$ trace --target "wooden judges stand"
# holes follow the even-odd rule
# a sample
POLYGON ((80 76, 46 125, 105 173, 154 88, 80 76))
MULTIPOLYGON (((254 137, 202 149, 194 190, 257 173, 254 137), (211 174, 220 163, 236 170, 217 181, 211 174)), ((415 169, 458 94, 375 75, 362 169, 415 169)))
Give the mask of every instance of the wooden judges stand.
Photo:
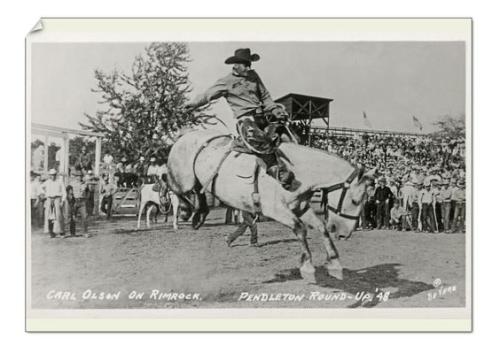
MULTIPOLYGON (((286 95, 277 99, 276 102, 282 104, 288 113, 292 122, 300 122, 310 132, 313 120, 318 120, 323 122, 328 129, 330 122, 330 103, 334 100, 332 99, 292 93, 286 95)), ((304 143, 310 144, 311 140, 310 133, 307 141, 301 141, 304 143)))

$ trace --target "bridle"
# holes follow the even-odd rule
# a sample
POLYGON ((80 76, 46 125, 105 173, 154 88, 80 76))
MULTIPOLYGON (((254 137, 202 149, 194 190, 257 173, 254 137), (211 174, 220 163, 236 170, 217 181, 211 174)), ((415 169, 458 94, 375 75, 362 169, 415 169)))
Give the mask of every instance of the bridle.
POLYGON ((353 216, 342 212, 342 208, 345 197, 350 186, 354 179, 358 176, 360 172, 358 168, 354 167, 353 171, 346 180, 346 181, 335 184, 327 188, 322 189, 323 194, 322 197, 321 204, 324 208, 325 215, 328 215, 327 211, 329 210, 335 213, 341 217, 352 220, 358 220, 359 216, 353 216), (328 204, 328 193, 338 190, 342 190, 338 203, 336 208, 328 204))

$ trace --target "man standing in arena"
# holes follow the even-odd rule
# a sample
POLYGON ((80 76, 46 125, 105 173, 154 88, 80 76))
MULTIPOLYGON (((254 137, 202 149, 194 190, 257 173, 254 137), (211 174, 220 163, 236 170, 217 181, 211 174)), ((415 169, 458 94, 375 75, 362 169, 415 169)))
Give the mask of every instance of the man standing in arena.
POLYGON ((441 209, 442 207, 442 217, 444 230, 447 234, 451 231, 450 224, 451 200, 452 196, 452 191, 450 187, 449 186, 449 181, 448 179, 444 179, 442 184, 442 188, 440 192, 440 193, 442 200, 441 209))
POLYGON ((101 186, 100 193, 104 195, 101 204, 101 212, 106 214, 108 221, 111 217, 112 213, 113 197, 117 190, 116 185, 110 181, 108 175, 104 175, 103 179, 104 183, 101 186))
POLYGON ((76 231, 75 220, 78 214, 80 215, 82 228, 84 237, 88 238, 90 236, 88 232, 88 225, 86 204, 87 202, 89 190, 88 184, 83 180, 83 174, 81 170, 75 170, 67 188, 66 204, 65 211, 67 220, 69 220, 70 230, 71 236, 76 236, 76 231))
POLYGON ((423 231, 429 231, 429 230, 433 233, 437 233, 435 226, 436 225, 434 216, 433 207, 435 206, 436 200, 434 192, 431 189, 431 185, 428 180, 424 185, 424 189, 420 191, 419 201, 420 209, 422 210, 421 214, 422 228, 423 231))
POLYGON ((62 218, 61 212, 62 200, 65 192, 63 181, 57 178, 57 173, 55 169, 49 169, 49 178, 43 183, 41 188, 43 194, 46 199, 45 203, 44 222, 44 233, 49 233, 51 238, 54 238, 57 234, 61 234, 63 230, 61 226, 62 218))
POLYGON ((465 231, 465 200, 466 202, 465 193, 465 183, 462 179, 458 183, 457 188, 453 192, 452 199, 455 203, 455 211, 453 221, 453 233, 458 231, 463 232, 465 231))
POLYGON ((31 225, 35 227, 41 227, 43 223, 42 224, 42 219, 41 215, 43 212, 43 207, 41 197, 42 192, 41 185, 39 178, 39 174, 32 171, 30 174, 30 181, 31 191, 30 195, 31 203, 31 225))
POLYGON ((377 209, 377 228, 389 229, 390 209, 390 204, 394 197, 392 192, 386 185, 386 179, 382 177, 379 181, 379 185, 375 191, 375 201, 377 209))

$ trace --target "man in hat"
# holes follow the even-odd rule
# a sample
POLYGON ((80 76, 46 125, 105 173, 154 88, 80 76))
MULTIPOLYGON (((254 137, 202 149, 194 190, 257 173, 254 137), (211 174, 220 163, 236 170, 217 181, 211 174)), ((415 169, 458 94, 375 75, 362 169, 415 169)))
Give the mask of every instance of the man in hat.
POLYGON ((443 203, 444 199, 441 191, 442 189, 442 183, 443 183, 442 179, 439 180, 435 179, 431 181, 431 188, 434 193, 436 202, 434 208, 434 214, 437 225, 436 231, 440 232, 444 231, 443 216, 443 203))
POLYGON ((42 185, 40 181, 40 177, 38 173, 31 171, 30 174, 30 184, 31 190, 30 197, 31 205, 30 203, 31 209, 31 225, 38 228, 43 225, 43 219, 42 215, 43 211, 43 206, 41 197, 43 193, 41 187, 42 185))
POLYGON ((381 230, 382 226, 384 230, 389 228, 390 212, 390 204, 394 197, 392 192, 389 187, 386 186, 386 179, 382 177, 379 179, 378 186, 375 191, 375 201, 377 208, 377 228, 381 230))
POLYGON ((450 223, 451 217, 450 219, 451 205, 452 191, 449 185, 449 179, 444 179, 442 183, 442 187, 440 193, 442 200, 441 209, 442 207, 442 218, 444 230, 447 233, 451 232, 450 223))
POLYGON ((153 156, 150 158, 150 162, 146 173, 147 177, 147 183, 155 183, 157 178, 158 168, 158 164, 157 160, 155 156, 153 156))
POLYGON ((81 170, 75 170, 66 189, 65 215, 70 224, 70 232, 71 236, 76 236, 76 231, 75 220, 78 214, 80 215, 82 228, 84 237, 88 238, 89 237, 86 205, 88 197, 89 189, 88 185, 83 178, 83 174, 81 170))
POLYGON ((140 156, 139 160, 135 166, 135 169, 136 173, 141 180, 146 176, 147 168, 146 164, 145 163, 145 158, 144 156, 140 156))
POLYGON ((241 152, 257 154, 266 164, 269 172, 286 185, 291 182, 292 174, 286 170, 285 166, 277 160, 275 153, 280 141, 276 132, 277 124, 270 124, 269 119, 279 122, 287 119, 287 114, 283 107, 275 103, 256 71, 251 69, 251 63, 260 60, 259 55, 251 52, 248 48, 236 50, 234 55, 225 60, 225 64, 233 64, 232 73, 220 79, 211 87, 186 105, 187 110, 195 109, 221 97, 225 98, 233 112, 234 117, 237 121, 236 127, 241 140, 241 152))
POLYGON ((41 185, 42 192, 46 199, 45 203, 44 222, 44 233, 49 233, 53 239, 57 234, 61 234, 63 230, 61 226, 62 219, 61 212, 61 205, 63 196, 65 192, 63 181, 57 178, 57 173, 55 169, 49 169, 49 178, 41 185))
POLYGON ((436 200, 435 195, 433 190, 431 190, 431 185, 429 181, 425 181, 424 184, 424 189, 420 190, 419 203, 421 211, 422 229, 424 231, 429 231, 429 230, 433 233, 437 232, 436 227, 436 223, 433 210, 433 207, 435 207, 436 200))
POLYGON ((105 174, 103 177, 103 182, 100 192, 103 196, 101 204, 101 211, 107 215, 108 220, 111 218, 112 212, 113 197, 116 193, 117 189, 116 185, 110 181, 109 176, 105 174))
POLYGON ((457 188, 453 191, 452 195, 452 199, 455 203, 455 209, 453 221, 453 232, 458 232, 456 231, 465 232, 465 204, 466 200, 465 195, 465 183, 462 179, 457 182, 457 188))

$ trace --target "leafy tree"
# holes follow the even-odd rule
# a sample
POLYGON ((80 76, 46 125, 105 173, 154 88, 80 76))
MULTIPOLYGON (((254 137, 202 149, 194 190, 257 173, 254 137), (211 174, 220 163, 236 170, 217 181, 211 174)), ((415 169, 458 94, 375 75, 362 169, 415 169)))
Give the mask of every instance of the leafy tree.
POLYGON ((82 128, 105 134, 103 146, 116 158, 126 157, 130 159, 137 160, 141 155, 149 159, 153 154, 165 159, 168 149, 168 145, 173 143, 175 136, 182 128, 205 122, 214 117, 205 113, 203 108, 187 114, 183 108, 188 99, 187 94, 192 90, 188 80, 187 65, 190 59, 187 45, 183 43, 152 43, 145 48, 145 52, 135 58, 130 74, 116 71, 106 73, 100 70, 95 70, 95 77, 97 81, 97 88, 92 91, 100 94, 102 109, 97 111, 94 116, 85 113, 88 120, 88 124, 81 124, 82 128))
POLYGON ((437 137, 442 137, 452 139, 465 139, 465 115, 461 114, 461 115, 454 117, 450 115, 446 115, 440 118, 434 125, 438 127, 438 131, 433 134, 437 137))

